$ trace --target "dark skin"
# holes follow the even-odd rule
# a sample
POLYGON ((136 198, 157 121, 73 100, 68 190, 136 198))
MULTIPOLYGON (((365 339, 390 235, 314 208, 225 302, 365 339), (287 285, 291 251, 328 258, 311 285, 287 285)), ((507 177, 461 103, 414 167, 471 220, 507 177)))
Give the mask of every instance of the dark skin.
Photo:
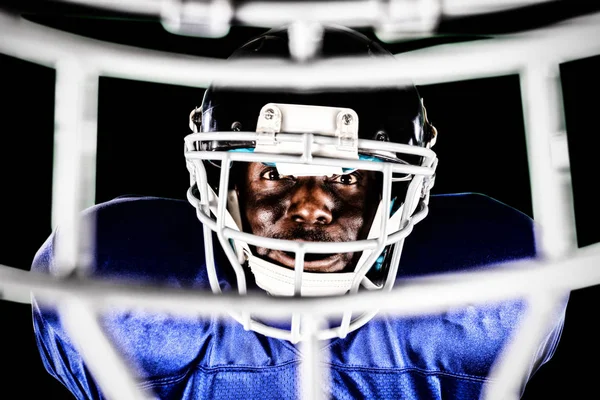
MULTIPOLYGON (((302 176, 280 175, 275 167, 270 167, 261 163, 249 163, 239 170, 240 183, 236 187, 240 201, 244 230, 263 237, 301 241, 320 241, 343 242, 365 239, 380 200, 381 186, 374 171, 356 171, 349 174, 328 176, 302 176)), ((335 254, 307 254, 305 258, 304 270, 311 272, 338 272, 352 270, 361 253, 339 253, 335 254)), ((260 247, 254 250, 258 256, 285 267, 294 268, 294 254, 260 247)))

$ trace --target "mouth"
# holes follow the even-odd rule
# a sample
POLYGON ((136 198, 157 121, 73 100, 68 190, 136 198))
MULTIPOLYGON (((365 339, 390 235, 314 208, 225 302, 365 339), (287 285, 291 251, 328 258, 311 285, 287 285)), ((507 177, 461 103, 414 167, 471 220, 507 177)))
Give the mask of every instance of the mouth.
MULTIPOLYGON (((344 266, 343 258, 343 254, 337 253, 327 253, 323 254, 307 253, 304 257, 304 270, 308 272, 332 272, 341 270, 344 266)), ((273 261, 287 268, 294 269, 295 263, 295 253, 276 250, 269 252, 268 257, 273 261)))

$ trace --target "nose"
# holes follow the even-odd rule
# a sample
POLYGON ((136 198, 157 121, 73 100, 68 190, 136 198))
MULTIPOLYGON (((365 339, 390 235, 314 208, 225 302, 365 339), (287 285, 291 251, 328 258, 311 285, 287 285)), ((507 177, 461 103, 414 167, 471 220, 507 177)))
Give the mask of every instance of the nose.
POLYGON ((294 222, 313 225, 329 225, 332 221, 333 198, 324 186, 314 177, 303 177, 298 179, 296 186, 291 195, 291 202, 288 214, 294 222))

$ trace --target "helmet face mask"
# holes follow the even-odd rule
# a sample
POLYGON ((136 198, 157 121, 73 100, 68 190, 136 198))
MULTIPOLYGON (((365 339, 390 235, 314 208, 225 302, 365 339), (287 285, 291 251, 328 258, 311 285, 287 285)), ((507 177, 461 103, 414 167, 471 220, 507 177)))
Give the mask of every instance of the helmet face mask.
MULTIPOLYGON (((431 149, 437 131, 428 123, 421 100, 414 86, 363 90, 282 91, 278 89, 237 90, 213 86, 206 91, 202 106, 190 113, 190 126, 194 132, 185 138, 185 154, 191 185, 187 198, 197 209, 197 216, 204 225, 206 250, 212 248, 213 232, 232 265, 239 294, 246 294, 252 273, 258 287, 275 296, 327 296, 354 293, 361 289, 374 290, 390 290, 394 283, 404 239, 427 213, 427 205, 437 163, 436 155, 431 149)), ((292 316, 290 327, 282 328, 269 325, 250 315, 232 315, 248 329, 295 342, 303 339, 299 316, 292 316)), ((343 336, 367 322, 377 313, 373 311, 355 316, 347 311, 336 326, 325 328, 317 334, 322 339, 343 336)), ((281 45, 281 37, 268 34, 246 46, 259 49, 268 49, 267 56, 275 56, 274 49, 281 45)), ((207 250, 206 262, 212 289, 217 293, 221 291, 217 277, 213 254, 207 250)), ((343 39, 364 46, 369 40, 342 30, 343 39)), ((326 28, 323 49, 331 45, 326 32, 340 33, 334 28, 326 28)), ((257 56, 257 51, 245 52, 257 56)))

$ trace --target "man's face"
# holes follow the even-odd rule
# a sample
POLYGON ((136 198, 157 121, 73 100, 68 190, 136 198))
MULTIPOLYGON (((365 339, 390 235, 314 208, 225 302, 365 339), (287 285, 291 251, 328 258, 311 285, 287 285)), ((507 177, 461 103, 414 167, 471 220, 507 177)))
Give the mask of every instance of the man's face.
MULTIPOLYGON (((376 173, 369 171, 357 171, 346 175, 296 177, 287 175, 279 175, 276 168, 259 163, 248 163, 241 176, 240 183, 237 187, 245 230, 261 237, 301 241, 347 242, 366 238, 367 234, 380 199, 381 188, 377 184, 376 173)), ((304 266, 305 271, 320 272, 337 272, 353 266, 361 254, 347 253, 335 254, 306 254, 304 266)), ((294 268, 294 253, 257 247, 256 252, 259 257, 289 268, 294 268)))

